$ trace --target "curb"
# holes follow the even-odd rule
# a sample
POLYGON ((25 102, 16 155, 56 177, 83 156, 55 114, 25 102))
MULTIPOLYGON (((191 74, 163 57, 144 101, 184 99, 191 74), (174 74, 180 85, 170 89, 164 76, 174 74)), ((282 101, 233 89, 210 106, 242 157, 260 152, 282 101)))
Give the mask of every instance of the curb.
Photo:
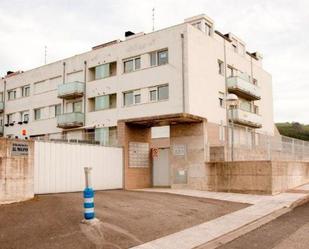
POLYGON ((235 230, 231 232, 221 236, 213 240, 199 246, 192 248, 195 249, 214 249, 225 244, 234 240, 241 236, 246 234, 262 226, 291 211, 295 208, 309 202, 309 195, 308 195, 291 204, 289 207, 285 207, 277 210, 261 218, 235 230))

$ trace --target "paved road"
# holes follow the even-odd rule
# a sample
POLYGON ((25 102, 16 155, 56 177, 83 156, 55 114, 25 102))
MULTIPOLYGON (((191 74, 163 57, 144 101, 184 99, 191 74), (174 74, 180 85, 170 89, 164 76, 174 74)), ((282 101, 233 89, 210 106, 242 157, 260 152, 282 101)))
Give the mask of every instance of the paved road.
POLYGON ((218 248, 220 249, 250 249, 254 248, 263 249, 309 249, 309 201, 308 203, 297 208, 290 212, 267 224, 229 243, 218 248))

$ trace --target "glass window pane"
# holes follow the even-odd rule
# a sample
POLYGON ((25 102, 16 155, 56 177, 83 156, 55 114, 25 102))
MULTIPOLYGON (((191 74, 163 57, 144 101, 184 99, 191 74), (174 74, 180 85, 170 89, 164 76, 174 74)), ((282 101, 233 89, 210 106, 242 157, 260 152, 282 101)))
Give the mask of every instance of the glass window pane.
POLYGON ((81 102, 77 102, 73 103, 73 112, 82 112, 82 102, 80 101, 81 102))
POLYGON ((141 102, 141 95, 139 94, 135 95, 134 96, 134 103, 136 104, 141 102))
POLYGON ((168 52, 169 51, 166 50, 158 52, 158 65, 162 65, 168 63, 168 52))
POLYGON ((136 70, 140 69, 141 65, 141 59, 140 58, 136 58, 135 61, 135 70, 136 70))
POLYGON ((29 114, 27 113, 26 112, 23 116, 23 121, 24 121, 28 122, 29 120, 29 114))
POLYGON ((150 52, 150 64, 151 66, 155 66, 157 64, 156 59, 157 53, 156 52, 152 52, 151 54, 150 52))
POLYGON ((95 131, 95 141, 101 142, 99 143, 103 145, 108 145, 109 141, 109 127, 104 127, 102 128, 96 128, 95 131))
POLYGON ((125 61, 124 64, 124 72, 128 73, 126 72, 132 72, 133 70, 133 60, 128 60, 130 61, 125 61))
POLYGON ((133 103, 133 92, 126 92, 128 93, 124 93, 124 104, 125 106, 132 105, 133 103))
POLYGON ((59 104, 55 106, 55 112, 56 116, 60 115, 61 113, 61 104, 59 104))
POLYGON ((151 90, 150 93, 150 101, 156 101, 157 99, 157 91, 155 90, 151 90))
POLYGON ((169 95, 168 97, 169 94, 168 89, 168 85, 164 86, 159 86, 158 89, 158 99, 160 100, 164 100, 168 99, 169 95))
POLYGON ((35 120, 39 120, 41 117, 41 109, 36 109, 35 112, 35 120))
POLYGON ((99 79, 105 78, 110 76, 110 68, 109 64, 106 64, 98 66, 95 68, 95 78, 96 80, 99 79))
POLYGON ((106 96, 99 96, 95 98, 95 108, 96 112, 98 110, 106 109, 110 107, 109 95, 104 95, 106 96))

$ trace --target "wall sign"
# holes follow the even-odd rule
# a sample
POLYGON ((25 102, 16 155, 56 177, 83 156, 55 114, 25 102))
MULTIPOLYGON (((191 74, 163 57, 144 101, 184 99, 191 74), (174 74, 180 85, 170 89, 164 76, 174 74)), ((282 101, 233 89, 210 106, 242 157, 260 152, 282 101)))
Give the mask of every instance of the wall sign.
POLYGON ((28 155, 28 153, 29 147, 27 143, 23 143, 13 142, 12 144, 11 155, 14 156, 23 156, 28 155))
POLYGON ((183 144, 176 144, 178 145, 173 145, 173 154, 176 156, 185 156, 186 154, 186 146, 183 144))

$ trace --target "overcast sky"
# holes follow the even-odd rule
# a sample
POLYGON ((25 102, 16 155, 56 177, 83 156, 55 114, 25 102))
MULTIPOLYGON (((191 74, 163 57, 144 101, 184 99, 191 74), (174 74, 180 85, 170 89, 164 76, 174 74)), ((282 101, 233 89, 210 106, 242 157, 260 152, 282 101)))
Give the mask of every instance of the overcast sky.
POLYGON ((232 32, 246 42, 248 51, 260 51, 264 57, 263 64, 265 69, 273 75, 273 86, 275 121, 297 121, 309 124, 309 0, 193 0, 189 1, 179 0, 74 0, 52 0, 48 1, 40 0, 23 1, 9 0, 0 0, 0 75, 3 76, 7 70, 25 70, 42 65, 44 61, 44 46, 47 45, 47 61, 50 62, 74 55, 89 50, 92 46, 118 38, 122 39, 126 30, 150 32, 152 28, 152 8, 155 7, 155 28, 159 29, 183 22, 184 18, 203 13, 211 17, 215 22, 215 28, 223 33, 232 32))

